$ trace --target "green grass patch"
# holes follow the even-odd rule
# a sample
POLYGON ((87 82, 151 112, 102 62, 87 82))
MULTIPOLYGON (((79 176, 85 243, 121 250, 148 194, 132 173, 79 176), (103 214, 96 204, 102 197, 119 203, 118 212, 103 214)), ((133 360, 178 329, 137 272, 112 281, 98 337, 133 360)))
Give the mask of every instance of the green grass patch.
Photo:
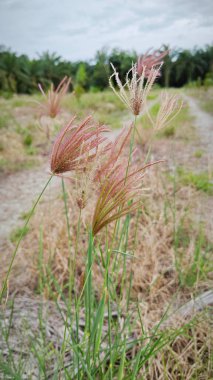
POLYGON ((175 236, 176 258, 176 266, 179 276, 181 286, 186 287, 195 287, 199 280, 205 281, 208 277, 209 273, 211 273, 213 269, 212 256, 213 248, 213 244, 208 241, 205 236, 201 228, 199 232, 196 237, 196 233, 193 229, 193 225, 186 227, 183 220, 179 223, 175 236), (193 252, 190 259, 186 265, 185 260, 185 252, 187 252, 190 246, 192 240, 192 236, 195 236, 194 243, 194 247, 193 252))
POLYGON ((189 185, 194 187, 197 190, 202 191, 208 194, 209 195, 213 195, 213 182, 209 177, 208 173, 204 172, 200 173, 193 173, 195 172, 185 170, 183 167, 179 167, 177 170, 178 177, 181 182, 185 185, 189 185))
POLYGON ((9 125, 11 121, 11 119, 10 115, 6 114, 1 114, 0 117, 0 129, 7 128, 9 125))
POLYGON ((203 155, 203 151, 199 149, 194 152, 194 157, 197 158, 201 158, 203 155))
POLYGON ((24 145, 27 147, 31 146, 33 141, 33 139, 32 135, 28 134, 27 133, 23 140, 24 145))
POLYGON ((64 107, 70 112, 77 115, 80 120, 90 114, 93 116, 96 121, 104 124, 108 125, 114 129, 122 127, 122 123, 125 118, 131 117, 129 112, 124 105, 115 95, 112 91, 106 89, 106 91, 95 93, 85 93, 78 99, 73 95, 67 95, 63 102, 64 107))
POLYGON ((16 97, 12 98, 11 103, 13 108, 14 107, 22 107, 28 105, 29 101, 30 100, 26 101, 28 100, 24 97, 20 97, 22 96, 18 97, 20 98, 16 97))
POLYGON ((160 135, 165 137, 168 138, 175 136, 175 129, 174 125, 170 125, 172 126, 169 126, 163 129, 161 133, 160 134, 160 135))
POLYGON ((29 229, 29 227, 18 227, 16 228, 11 232, 10 237, 11 242, 15 243, 15 241, 16 243, 22 234, 23 238, 28 233, 29 229))
POLYGON ((206 111, 206 112, 211 114, 212 116, 213 114, 213 99, 210 99, 206 100, 202 102, 201 101, 201 105, 204 111, 206 111))
MULTIPOLYGON (((156 139, 175 137, 189 141, 194 133, 193 122, 193 118, 189 112, 189 107, 185 106, 187 107, 183 107, 176 117, 162 129, 156 133, 156 139)), ((150 129, 154 127, 149 117, 146 114, 139 118, 143 129, 150 129)), ((154 122, 157 116, 158 112, 160 108, 160 103, 156 102, 149 110, 151 118, 154 122)))
MULTIPOLYGON (((17 161, 10 161, 4 158, 0 158, 0 173, 4 173, 8 174, 23 170, 27 170, 33 168, 38 164, 38 159, 37 161, 35 157, 31 158, 26 156, 26 159, 21 161, 15 160, 17 161)), ((30 157, 32 154, 33 153, 29 153, 30 157)))

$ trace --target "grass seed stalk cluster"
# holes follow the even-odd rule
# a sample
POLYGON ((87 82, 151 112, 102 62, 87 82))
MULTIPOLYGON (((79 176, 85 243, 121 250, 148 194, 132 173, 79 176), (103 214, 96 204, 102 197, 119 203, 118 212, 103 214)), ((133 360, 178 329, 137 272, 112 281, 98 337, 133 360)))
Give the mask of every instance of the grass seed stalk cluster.
MULTIPOLYGON (((179 336, 190 331, 194 338, 198 333, 193 324, 174 328, 167 335, 161 328, 164 315, 151 330, 143 324, 138 301, 134 305, 134 310, 130 308, 130 293, 137 299, 139 286, 128 269, 128 260, 135 260, 134 265, 137 272, 137 259, 134 255, 134 249, 138 243, 138 235, 149 234, 150 247, 153 243, 152 237, 157 233, 166 235, 168 231, 163 231, 161 221, 163 213, 166 219, 167 210, 159 210, 159 224, 156 228, 150 223, 149 212, 144 206, 144 197, 150 177, 154 175, 151 168, 163 160, 147 162, 147 157, 141 161, 141 152, 135 145, 135 134, 138 128, 137 119, 141 114, 147 114, 154 132, 164 127, 179 113, 182 104, 179 97, 163 92, 160 97, 160 107, 154 119, 149 113, 148 96, 160 73, 165 53, 154 53, 138 59, 137 63, 132 65, 126 76, 126 81, 123 85, 115 68, 109 82, 114 92, 132 114, 129 127, 123 128, 115 139, 111 130, 101 123, 96 123, 90 115, 78 122, 76 117, 72 117, 55 138, 50 155, 50 176, 45 186, 28 215, 15 247, 1 290, 0 300, 4 305, 9 291, 8 286, 11 272, 19 247, 36 207, 54 175, 61 178, 67 235, 68 263, 65 263, 60 251, 56 249, 57 263, 52 272, 49 265, 44 266, 43 257, 45 247, 44 236, 47 232, 42 225, 37 235, 39 242, 39 278, 36 286, 39 293, 56 301, 57 309, 62 319, 63 331, 59 338, 61 342, 57 350, 49 350, 47 359, 40 353, 47 349, 44 333, 30 345, 39 364, 38 376, 46 378, 83 379, 156 379, 166 371, 165 366, 169 367, 170 378, 174 380, 178 371, 174 365, 175 348, 167 353, 166 348, 170 342, 175 342, 178 353, 180 349, 179 336), (73 215, 74 222, 70 217, 69 208, 75 209, 72 202, 77 206, 78 214, 73 215), (158 356, 154 366, 148 367, 153 356, 158 356), (141 213, 146 230, 139 223, 141 213), (80 256, 81 265, 76 265, 76 256, 80 256), (160 353, 169 359, 166 365, 160 353), (75 187, 75 197, 69 197, 67 193, 74 192, 75 187), (99 276, 98 286, 93 280, 99 276), (89 218, 83 217, 83 212, 87 215, 89 209, 89 218), (130 229, 135 231, 133 235, 129 234, 130 229), (133 247, 133 252, 129 250, 129 246, 133 247), (63 277, 66 281, 59 281, 63 277), (38 348, 37 343, 43 346, 38 348)), ((60 113, 62 100, 69 87, 70 79, 64 78, 55 90, 52 86, 47 95, 41 90, 46 99, 42 107, 42 114, 54 118, 60 113)), ((152 271, 153 285, 149 292, 157 303, 157 280, 154 273, 157 262, 153 256, 153 268, 149 268, 142 240, 141 253, 144 265, 147 269, 143 281, 144 288, 149 283, 148 278, 152 271)), ((164 258, 169 264, 165 279, 171 276, 172 266, 171 254, 164 258)), ((158 313, 155 307, 150 313, 149 325, 158 313)), ((42 306, 40 310, 39 324, 43 332, 42 306)), ((166 287, 164 297, 168 298, 170 294, 164 282, 162 286, 166 287)), ((53 225, 55 221, 53 204, 51 220, 53 225)), ((58 219, 56 228, 63 229, 60 225, 61 214, 58 219)), ((6 345, 9 341, 9 333, 5 334, 6 345)), ((180 276, 184 279, 179 262, 180 276)), ((206 342, 205 353, 210 349, 206 342)), ((50 319, 45 319, 47 328, 50 319)), ((205 340, 205 331, 200 339, 205 340)), ((144 299, 144 310, 148 307, 144 299)), ((7 367, 13 373, 13 366, 7 367)), ((18 372, 22 370, 24 366, 19 366, 18 372)), ((49 130, 47 139, 51 140, 49 130)), ((159 201, 153 197, 153 203, 159 201)), ((171 287, 175 286, 175 282, 171 282, 171 287)), ((54 240, 53 230, 50 234, 54 240)), ((186 352, 189 345, 186 341, 186 352)))

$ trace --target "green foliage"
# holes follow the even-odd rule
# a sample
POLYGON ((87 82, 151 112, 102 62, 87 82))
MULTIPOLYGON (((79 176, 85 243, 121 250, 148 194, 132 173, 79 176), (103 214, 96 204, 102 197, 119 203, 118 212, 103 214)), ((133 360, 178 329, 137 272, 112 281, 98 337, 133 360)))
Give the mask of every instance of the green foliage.
POLYGON ((84 88, 79 84, 77 84, 74 89, 74 92, 77 99, 79 100, 81 97, 85 92, 84 88))
POLYGON ((9 126, 10 120, 10 116, 6 114, 1 114, 0 117, 0 129, 5 128, 7 128, 9 126))
POLYGON ((8 174, 8 173, 12 173, 23 170, 28 169, 30 169, 34 167, 38 164, 38 162, 35 158, 29 157, 29 159, 27 160, 18 160, 14 161, 14 160, 9 161, 9 160, 4 158, 0 158, 0 172, 8 174))
POLYGON ((207 88, 212 87, 213 85, 213 72, 210 72, 206 74, 204 80, 204 87, 207 88))
POLYGON ((124 119, 128 118, 128 111, 120 100, 109 90, 106 90, 101 92, 95 92, 83 93, 80 98, 81 99, 76 99, 76 96, 71 95, 66 97, 63 102, 63 106, 70 112, 78 114, 79 118, 85 117, 85 114, 92 114, 96 121, 104 124, 116 129, 117 128, 122 127, 124 119))
POLYGON ((210 178, 208 174, 209 173, 204 172, 200 173, 195 173, 190 171, 186 171, 184 168, 180 167, 177 170, 177 172, 179 179, 182 183, 186 185, 190 185, 196 188, 197 190, 205 192, 210 195, 213 195, 213 182, 210 178))
POLYGON ((161 133, 161 134, 167 138, 173 137, 175 134, 175 129, 174 125, 170 125, 172 126, 169 126, 163 129, 161 133))
POLYGON ((26 134, 26 136, 25 136, 23 141, 24 145, 28 147, 31 146, 32 142, 33 142, 33 138, 31 134, 26 134))
POLYGON ((203 155, 203 151, 199 149, 195 151, 194 156, 196 158, 201 158, 203 155))
MULTIPOLYGON (((54 53, 45 52, 36 59, 31 60, 25 55, 18 56, 10 50, 5 48, 0 48, 0 92, 6 96, 11 96, 13 92, 31 94, 35 92, 39 82, 46 88, 52 82, 56 87, 65 75, 72 77, 72 83, 80 86, 85 90, 96 88, 102 91, 108 87, 108 78, 112 70, 110 64, 111 62, 119 72, 121 80, 124 81, 126 73, 130 68, 133 62, 137 61, 137 53, 116 49, 114 49, 110 52, 105 49, 98 51, 93 62, 73 62, 63 61, 61 57, 54 53)), ((199 87, 204 84, 206 88, 211 87, 213 82, 212 75, 213 47, 210 45, 202 49, 186 50, 170 50, 170 53, 164 59, 164 64, 162 70, 162 75, 158 79, 157 85, 168 87, 180 87, 186 84, 193 86, 199 87)), ((164 46, 163 49, 168 50, 169 46, 164 46)))
POLYGON ((76 82, 80 87, 85 88, 87 83, 87 75, 85 65, 84 63, 81 63, 78 68, 76 75, 76 82))
POLYGON ((193 226, 186 228, 184 224, 184 220, 181 220, 175 235, 176 257, 177 262, 178 260, 179 276, 181 286, 186 287, 191 287, 195 286, 198 280, 206 280, 209 274, 213 269, 211 257, 213 246, 205 237, 201 228, 198 234, 195 238, 194 249, 192 253, 191 258, 187 264, 184 264, 185 254, 186 251, 189 247, 192 240, 192 235, 196 235, 192 227, 193 226))
POLYGON ((14 243, 18 241, 21 235, 22 236, 24 237, 28 232, 29 230, 29 227, 24 228, 22 227, 17 227, 17 228, 13 230, 10 236, 10 238, 11 242, 15 242, 14 243))

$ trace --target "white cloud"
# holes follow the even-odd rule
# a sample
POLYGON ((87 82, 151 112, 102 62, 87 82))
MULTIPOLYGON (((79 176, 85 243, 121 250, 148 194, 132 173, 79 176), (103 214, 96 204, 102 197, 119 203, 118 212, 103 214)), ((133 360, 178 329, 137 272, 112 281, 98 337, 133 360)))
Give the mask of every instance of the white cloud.
POLYGON ((111 48, 118 47, 125 49, 136 49, 139 53, 151 47, 157 48, 163 43, 168 43, 172 46, 187 48, 192 48, 196 45, 200 46, 213 42, 213 4, 211 0, 160 0, 80 0, 76 1, 72 0, 29 0, 0 0, 0 27, 1 43, 20 53, 27 53, 31 57, 44 51, 56 52, 65 58, 73 60, 80 59, 88 59, 93 57, 96 51, 104 46, 111 48))

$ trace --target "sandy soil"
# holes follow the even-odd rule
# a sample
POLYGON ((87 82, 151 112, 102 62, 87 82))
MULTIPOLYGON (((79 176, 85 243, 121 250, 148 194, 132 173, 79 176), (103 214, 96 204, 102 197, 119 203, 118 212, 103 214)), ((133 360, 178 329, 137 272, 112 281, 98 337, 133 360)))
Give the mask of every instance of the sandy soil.
POLYGON ((210 165, 213 165, 213 117, 209 114, 201 109, 199 105, 199 102, 193 98, 186 95, 184 95, 184 97, 188 103, 190 107, 190 111, 193 116, 195 116, 195 122, 194 120, 195 125, 197 128, 198 134, 200 138, 201 145, 204 146, 209 158, 209 161, 210 165))
MULTIPOLYGON (((0 200, 1 204, 0 223, 1 226, 0 231, 0 241, 2 242, 9 237, 11 230, 16 227, 23 224, 23 219, 22 221, 21 216, 24 212, 28 212, 30 209, 34 200, 38 197, 49 177, 48 169, 44 166, 30 171, 29 170, 20 172, 3 177, 0 178, 0 200)), ((60 182, 58 177, 57 179, 56 177, 51 180, 50 188, 58 186, 60 182)))

